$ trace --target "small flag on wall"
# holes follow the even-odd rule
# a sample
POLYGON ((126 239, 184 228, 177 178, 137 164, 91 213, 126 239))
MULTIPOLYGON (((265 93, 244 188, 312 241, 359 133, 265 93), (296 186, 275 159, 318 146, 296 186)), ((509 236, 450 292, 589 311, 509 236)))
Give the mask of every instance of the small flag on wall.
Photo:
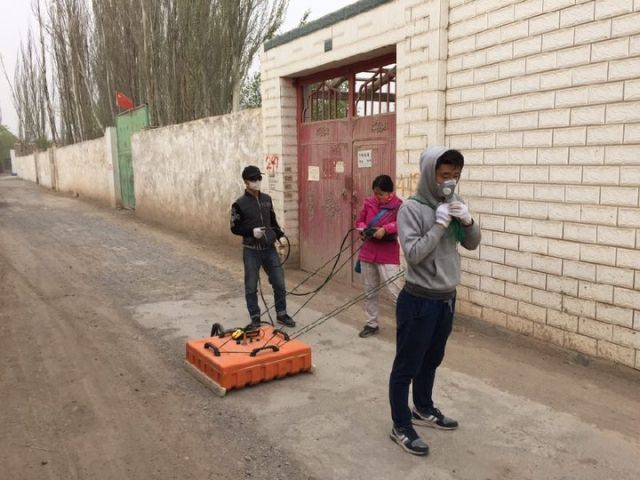
POLYGON ((128 97, 124 94, 120 92, 116 92, 116 103, 118 107, 124 110, 129 110, 134 108, 134 104, 133 100, 128 97))

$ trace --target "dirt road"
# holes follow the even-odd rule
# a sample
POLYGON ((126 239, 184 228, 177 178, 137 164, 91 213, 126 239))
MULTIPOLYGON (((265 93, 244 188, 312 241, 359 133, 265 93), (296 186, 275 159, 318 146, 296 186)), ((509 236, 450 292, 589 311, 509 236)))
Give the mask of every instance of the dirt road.
POLYGON ((180 298, 195 288, 222 291, 238 287, 217 269, 177 253, 172 245, 160 243, 149 235, 140 235, 142 227, 126 213, 105 212, 68 198, 52 195, 20 181, 10 179, 0 184, 0 348, 2 361, 0 400, 0 479, 166 479, 280 478, 305 478, 309 477, 271 440, 258 429, 252 415, 229 402, 221 402, 186 374, 182 367, 183 345, 163 342, 154 333, 133 322, 127 307, 149 300, 180 298))
MULTIPOLYGON (((15 178, 0 178, 0 479, 234 479, 241 478, 494 479, 640 479, 640 376, 638 372, 554 350, 532 341, 467 321, 458 321, 438 383, 439 404, 462 423, 457 432, 423 432, 433 451, 427 459, 404 454, 387 438, 389 426, 385 384, 393 354, 393 333, 388 309, 382 336, 364 341, 356 337, 363 314, 358 306, 304 338, 313 346, 317 372, 246 389, 217 398, 185 372, 182 362, 185 339, 204 336, 214 320, 229 324, 245 316, 239 248, 193 241, 138 221, 131 213, 104 209, 47 191, 15 178)), ((358 292, 333 287, 296 317, 304 324, 358 292)), ((287 272, 289 284, 303 277, 300 271, 287 272)))

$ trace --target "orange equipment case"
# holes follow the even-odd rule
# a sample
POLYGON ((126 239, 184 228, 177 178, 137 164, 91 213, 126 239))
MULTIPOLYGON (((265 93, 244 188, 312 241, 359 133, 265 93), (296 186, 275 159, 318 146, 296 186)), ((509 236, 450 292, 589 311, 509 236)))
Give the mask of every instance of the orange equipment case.
POLYGON ((196 377, 220 396, 224 396, 228 390, 258 383, 312 370, 311 347, 298 340, 290 340, 286 334, 269 326, 264 326, 250 338, 243 331, 238 340, 231 338, 231 331, 206 338, 188 341, 186 345, 186 366, 196 377))

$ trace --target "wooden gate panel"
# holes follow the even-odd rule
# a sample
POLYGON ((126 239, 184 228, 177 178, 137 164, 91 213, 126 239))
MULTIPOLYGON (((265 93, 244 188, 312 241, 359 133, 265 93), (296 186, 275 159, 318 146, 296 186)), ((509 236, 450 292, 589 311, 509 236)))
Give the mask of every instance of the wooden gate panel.
POLYGON ((337 252, 342 238, 349 227, 351 172, 349 168, 351 151, 346 125, 324 125, 331 122, 316 122, 312 125, 304 127, 306 138, 313 138, 314 143, 300 145, 299 174, 300 196, 300 223, 301 267, 306 270, 314 270, 324 263, 337 252))
MULTIPOLYGON (((395 57, 391 56, 312 76, 299 81, 298 98, 298 119, 300 251, 302 269, 309 271, 316 269, 339 251, 340 243, 353 224, 365 197, 371 195, 371 184, 376 175, 387 174, 395 179, 395 57)), ((338 276, 342 281, 360 283, 359 275, 355 274, 352 268, 356 254, 338 276)), ((350 254, 355 254, 362 241, 354 232, 351 239, 351 249, 343 253, 342 261, 347 260, 350 254)))

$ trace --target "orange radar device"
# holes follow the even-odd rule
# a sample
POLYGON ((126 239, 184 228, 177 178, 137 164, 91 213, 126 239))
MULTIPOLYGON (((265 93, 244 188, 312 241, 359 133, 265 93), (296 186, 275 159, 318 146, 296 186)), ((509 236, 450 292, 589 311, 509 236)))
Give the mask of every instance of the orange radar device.
POLYGON ((224 396, 228 390, 235 389, 299 373, 312 371, 311 347, 298 340, 290 339, 287 333, 267 325, 254 329, 237 328, 224 331, 219 324, 214 324, 210 337, 188 341, 186 345, 186 366, 193 375, 220 396, 224 396))

